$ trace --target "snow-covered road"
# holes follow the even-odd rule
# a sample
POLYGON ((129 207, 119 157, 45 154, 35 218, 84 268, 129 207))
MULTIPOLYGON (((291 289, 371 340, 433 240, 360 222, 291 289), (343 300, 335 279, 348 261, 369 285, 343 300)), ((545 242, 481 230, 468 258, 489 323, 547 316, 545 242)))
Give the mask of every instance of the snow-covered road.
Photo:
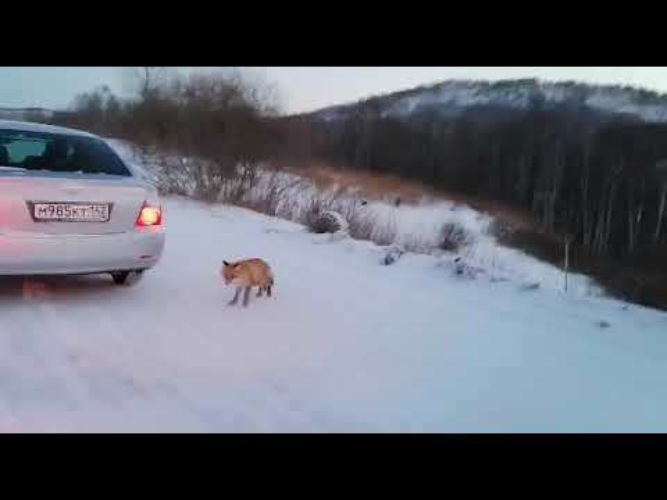
POLYGON ((234 208, 170 199, 166 204, 168 238, 163 261, 133 288, 116 288, 107 276, 41 280, 47 286, 33 299, 24 297, 22 280, 14 279, 0 283, 0 430, 26 432, 368 432, 476 431, 546 432, 667 431, 667 314, 601 299, 569 297, 552 290, 521 291, 516 283, 458 279, 434 257, 406 255, 393 266, 379 266, 380 250, 370 244, 307 234, 297 225, 234 208), (276 271, 274 299, 253 299, 248 309, 226 307, 234 291, 223 286, 217 275, 221 261, 249 256, 265 257, 276 271), (598 321, 608 321, 609 328, 599 328, 598 321))

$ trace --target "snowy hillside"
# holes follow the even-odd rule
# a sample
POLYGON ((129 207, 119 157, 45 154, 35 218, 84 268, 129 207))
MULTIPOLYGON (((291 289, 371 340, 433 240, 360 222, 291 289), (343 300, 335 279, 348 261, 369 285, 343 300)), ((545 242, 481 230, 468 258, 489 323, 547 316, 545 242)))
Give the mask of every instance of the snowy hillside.
POLYGON ((666 431, 667 314, 604 299, 570 296, 551 289, 525 290, 517 283, 457 275, 451 256, 405 255, 392 266, 380 265, 381 250, 369 243, 306 233, 301 226, 241 209, 171 198, 165 202, 168 239, 163 261, 133 288, 117 288, 105 277, 42 280, 44 287, 31 299, 19 279, 0 284, 0 350, 1 354, 0 430, 11 432, 51 431, 154 432, 423 432, 499 432, 666 431), (217 274, 222 258, 262 256, 275 268, 276 285, 274 298, 252 299, 248 309, 226 306, 234 291, 223 286, 217 274))
MULTIPOLYGON (((447 81, 439 84, 376 97, 363 103, 372 102, 382 116, 395 117, 406 117, 429 111, 434 111, 444 116, 454 116, 474 107, 494 107, 496 114, 498 109, 520 110, 538 102, 548 106, 561 106, 566 105, 572 108, 585 108, 602 113, 621 114, 648 122, 667 122, 667 96, 643 90, 625 87, 591 85, 567 82, 563 83, 542 82, 535 80, 509 80, 491 83, 474 81, 447 81)), ((312 114, 324 120, 329 121, 345 117, 356 108, 355 104, 324 109, 312 114)))

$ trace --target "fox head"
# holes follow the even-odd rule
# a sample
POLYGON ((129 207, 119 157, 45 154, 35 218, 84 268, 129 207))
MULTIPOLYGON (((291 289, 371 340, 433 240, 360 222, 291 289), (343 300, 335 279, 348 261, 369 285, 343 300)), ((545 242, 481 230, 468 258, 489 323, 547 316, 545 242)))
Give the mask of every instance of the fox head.
POLYGON ((221 273, 222 276, 226 285, 229 285, 236 276, 236 265, 223 260, 223 265, 221 273))

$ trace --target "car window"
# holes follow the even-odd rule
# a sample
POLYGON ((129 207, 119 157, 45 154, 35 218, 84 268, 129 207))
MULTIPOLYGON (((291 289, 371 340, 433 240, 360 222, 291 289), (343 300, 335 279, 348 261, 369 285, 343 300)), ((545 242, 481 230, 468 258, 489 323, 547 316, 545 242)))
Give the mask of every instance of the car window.
POLYGON ((35 140, 32 141, 28 140, 23 141, 16 141, 5 145, 8 154, 9 162, 12 164, 20 164, 29 156, 39 156, 43 154, 46 146, 45 141, 35 140))
POLYGON ((86 174, 101 174, 125 176, 132 175, 128 169, 112 149, 101 140, 91 137, 9 130, 0 130, 0 165, 9 167, 56 172, 80 172, 86 174))

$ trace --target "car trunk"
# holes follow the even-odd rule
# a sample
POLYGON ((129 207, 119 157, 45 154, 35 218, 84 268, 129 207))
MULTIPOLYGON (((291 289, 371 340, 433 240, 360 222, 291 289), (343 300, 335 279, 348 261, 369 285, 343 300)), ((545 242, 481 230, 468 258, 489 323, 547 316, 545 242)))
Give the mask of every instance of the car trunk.
POLYGON ((22 172, 0 172, 0 233, 31 233, 38 235, 82 234, 87 235, 111 234, 132 231, 146 195, 145 188, 130 177, 101 177, 97 175, 38 175, 22 172))

